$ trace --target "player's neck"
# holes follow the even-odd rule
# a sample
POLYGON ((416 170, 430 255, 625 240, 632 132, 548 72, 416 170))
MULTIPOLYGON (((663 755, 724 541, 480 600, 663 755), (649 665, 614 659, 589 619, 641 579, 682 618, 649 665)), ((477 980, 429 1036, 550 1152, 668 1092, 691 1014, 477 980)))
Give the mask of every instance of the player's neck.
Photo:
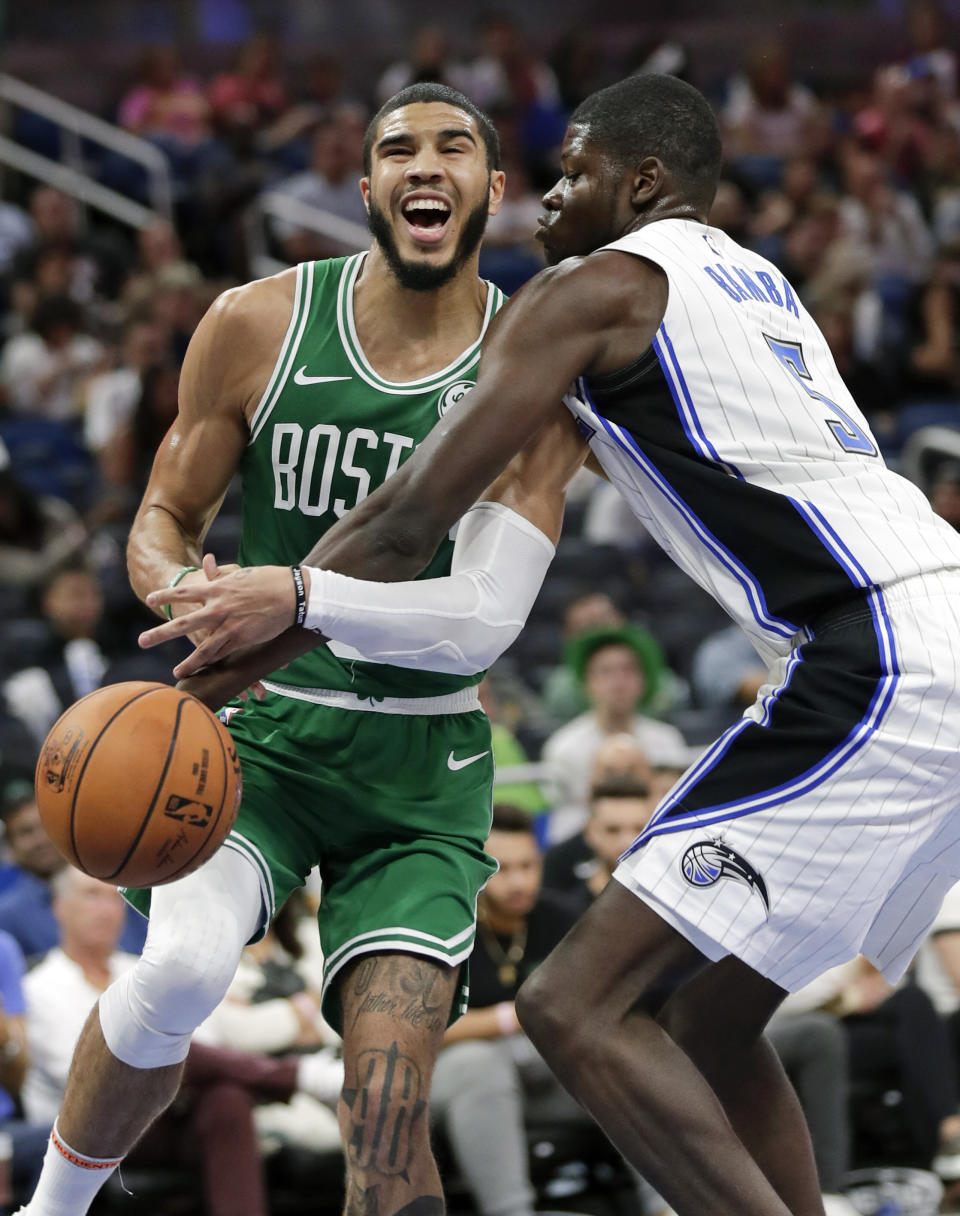
POLYGON ((476 257, 469 259, 451 281, 432 291, 416 291, 403 287, 390 269, 379 247, 375 243, 365 261, 354 291, 353 308, 358 338, 367 358, 376 370, 390 379, 399 381, 421 377, 442 369, 479 338, 487 305, 487 285, 478 277, 476 257))

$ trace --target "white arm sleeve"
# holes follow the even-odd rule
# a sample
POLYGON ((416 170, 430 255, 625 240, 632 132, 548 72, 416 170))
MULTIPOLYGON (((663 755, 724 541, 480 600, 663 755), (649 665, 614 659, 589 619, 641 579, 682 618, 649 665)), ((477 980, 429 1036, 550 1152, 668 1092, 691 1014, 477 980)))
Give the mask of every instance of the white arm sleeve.
POLYGON ((310 567, 310 591, 305 626, 356 648, 367 658, 403 667, 469 675, 485 669, 513 643, 529 614, 556 549, 545 534, 520 515, 499 503, 484 502, 473 507, 460 521, 449 577, 394 583, 369 582, 310 567))

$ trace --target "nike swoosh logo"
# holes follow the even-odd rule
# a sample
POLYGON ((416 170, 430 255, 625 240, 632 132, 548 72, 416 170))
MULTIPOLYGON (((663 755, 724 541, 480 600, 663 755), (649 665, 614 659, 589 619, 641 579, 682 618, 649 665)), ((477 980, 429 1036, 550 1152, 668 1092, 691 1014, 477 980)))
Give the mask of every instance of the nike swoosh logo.
POLYGON ((302 386, 308 386, 317 384, 351 380, 352 376, 310 376, 306 374, 306 364, 296 371, 293 378, 295 383, 302 386))
POLYGON ((447 761, 448 768, 452 771, 456 771, 466 767, 481 759, 489 754, 489 748, 488 750, 473 756, 458 760, 454 756, 453 751, 450 752, 447 761))

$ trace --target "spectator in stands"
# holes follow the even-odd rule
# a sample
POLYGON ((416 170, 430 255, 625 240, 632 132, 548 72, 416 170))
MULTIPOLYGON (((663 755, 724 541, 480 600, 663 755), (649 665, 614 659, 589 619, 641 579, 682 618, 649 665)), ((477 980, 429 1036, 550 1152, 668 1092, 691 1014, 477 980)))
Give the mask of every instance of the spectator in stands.
POLYGON ((284 905, 262 939, 248 946, 224 1000, 198 1030, 195 1041, 243 1052, 275 1056, 284 1053, 300 1053, 299 1092, 288 1100, 258 1106, 254 1114, 259 1136, 312 1149, 338 1149, 341 1142, 337 1121, 330 1107, 335 1107, 343 1080, 343 1064, 333 1049, 340 1040, 319 1013, 323 966, 314 917, 307 916, 303 894, 297 890, 284 905))
POLYGON ((529 1174, 526 1128, 533 1123, 572 1126, 588 1134, 592 1128, 587 1114, 567 1095, 519 1027, 513 1003, 520 984, 547 955, 576 920, 577 908, 561 895, 541 889, 541 859, 528 814, 519 808, 497 803, 486 849, 500 864, 480 895, 476 944, 471 959, 470 1005, 465 1015, 446 1031, 444 1050, 439 1054, 432 1085, 431 1108, 448 1141, 457 1165, 482 1216, 533 1216, 535 1197, 529 1174))
POLYGON ((211 84, 208 95, 215 125, 235 149, 249 150, 253 133, 279 118, 290 102, 282 77, 279 52, 276 38, 260 33, 247 41, 241 48, 231 69, 218 75, 211 84))
POLYGON ((29 246, 34 240, 34 228, 29 216, 22 208, 11 202, 0 200, 0 279, 6 278, 12 267, 15 257, 19 251, 29 246))
MULTIPOLYGON (((731 79, 726 103, 721 115, 727 153, 732 158, 768 158, 772 161, 805 154, 818 155, 824 146, 825 126, 821 107, 812 92, 795 80, 786 46, 775 41, 755 47, 748 57, 744 72, 731 79)), ((772 170, 776 181, 777 165, 772 170)))
POLYGON ((694 652, 691 668, 691 681, 699 706, 730 710, 739 714, 754 702, 761 686, 766 682, 768 673, 750 640, 738 625, 730 625, 704 639, 694 652))
MULTIPOLYGON (((125 416, 115 415, 113 429, 94 432, 101 441, 96 451, 103 484, 103 496, 99 505, 101 516, 112 501, 120 509, 132 512, 141 498, 156 451, 177 415, 179 368, 171 361, 153 361, 136 372, 137 393, 131 413, 125 416)), ((163 333, 154 323, 145 323, 139 339, 143 344, 136 356, 156 358, 157 338, 163 333)), ((124 381, 119 382, 112 404, 116 406, 128 400, 127 391, 134 388, 133 376, 128 381, 125 374, 124 381)), ((107 420, 104 415, 90 418, 91 428, 107 420)))
POLYGON ((86 408, 84 414, 84 440, 87 448, 97 459, 103 488, 93 519, 88 515, 90 525, 126 515, 137 505, 126 491, 136 483, 131 476, 127 450, 130 445, 119 439, 132 431, 138 407, 144 395, 145 377, 149 369, 161 363, 164 355, 165 335, 161 327, 152 321, 134 318, 127 323, 115 366, 92 377, 86 386, 86 408))
POLYGON ((110 661, 109 651, 115 647, 105 628, 103 592, 98 577, 79 559, 52 571, 38 589, 38 601, 45 632, 38 632, 30 665, 23 665, 3 682, 2 694, 8 710, 20 718, 33 734, 39 748, 51 726, 66 708, 79 698, 100 687, 110 661))
POLYGON ((378 106, 408 85, 424 82, 439 82, 469 93, 470 82, 467 70, 450 56, 446 33, 437 25, 426 25, 415 28, 411 37, 406 58, 390 64, 381 75, 376 88, 378 106))
POLYGON ((32 1192, 38 1178, 49 1133, 49 1125, 30 1123, 22 1118, 18 1108, 21 1090, 29 1062, 24 1014, 26 1008, 22 985, 22 979, 25 967, 22 953, 16 941, 7 933, 0 932, 0 1133, 9 1137, 12 1143, 11 1179, 19 1192, 32 1192))
MULTIPOLYGON (((67 866, 48 836, 41 820, 31 782, 14 779, 0 793, 0 814, 4 827, 4 837, 14 872, 5 874, 0 892, 0 928, 14 937, 26 957, 31 959, 52 949, 59 941, 59 931, 53 909, 53 881, 67 866)), ((146 922, 132 909, 121 908, 121 948, 139 954, 146 936, 146 922)))
POLYGON ((539 784, 534 781, 512 782, 506 785, 498 778, 503 770, 529 764, 529 757, 509 725, 503 720, 501 703, 493 680, 488 675, 477 687, 482 706, 491 722, 491 744, 495 767, 498 773, 497 796, 499 800, 519 806, 529 814, 534 815, 546 809, 546 802, 539 784))
POLYGON ((782 1015, 820 1008, 841 1016, 847 1033, 850 1079, 863 1092, 874 1088, 879 1103, 884 1092, 895 1089, 901 1094, 898 1136, 910 1141, 909 1160, 901 1163, 930 1168, 936 1156, 940 1168, 953 1177, 960 1177, 960 1114, 958 1110, 957 1062, 946 1026, 938 1016, 929 996, 917 985, 906 981, 894 989, 864 957, 827 971, 802 990, 788 996, 781 1009, 782 1015))
POLYGON ((177 52, 172 46, 157 46, 146 51, 141 60, 136 82, 119 103, 118 123, 132 133, 156 140, 164 148, 182 155, 187 154, 210 139, 212 132, 212 113, 210 104, 200 84, 192 78, 182 73, 177 52))
POLYGON ((9 593, 15 588, 25 592, 34 589, 58 566, 79 556, 87 543, 87 533, 74 509, 61 498, 36 494, 19 480, 10 466, 6 447, 0 442, 0 585, 3 589, 7 618, 19 615, 16 606, 10 602, 9 593))
POLYGON ((936 513, 944 519, 955 529, 960 531, 960 462, 952 460, 940 462, 933 476, 929 493, 932 507, 936 513))
POLYGON ((35 278, 36 261, 42 251, 49 249, 63 250, 70 255, 70 281, 67 289, 72 298, 85 305, 99 298, 113 299, 119 290, 128 260, 128 252, 123 240, 110 232, 100 229, 89 232, 85 230, 82 214, 76 200, 55 187, 40 185, 30 195, 29 211, 34 233, 34 241, 18 250, 10 275, 16 280, 31 280, 35 278))
MULTIPOLYGON (((617 628, 626 624, 626 617, 610 596, 604 591, 579 589, 565 604, 562 611, 563 636, 566 643, 598 628, 617 628)), ((562 662, 552 669, 545 680, 541 695, 544 706, 550 716, 563 723, 586 711, 589 704, 582 682, 568 662, 562 662)))
POLYGON ((586 910, 610 880, 619 858, 647 825, 654 807, 648 785, 634 776, 618 776, 599 781, 590 789, 587 821, 579 834, 549 849, 544 858, 543 887, 575 899, 581 911, 586 910))
POLYGON ((137 261, 123 283, 123 300, 139 315, 162 283, 162 276, 172 267, 178 267, 183 274, 183 267, 190 267, 189 272, 194 279, 199 279, 200 271, 185 258, 182 244, 173 226, 168 221, 158 221, 141 229, 137 236, 137 261))
MULTIPOLYGON (((341 107, 315 130, 312 137, 310 168, 274 186, 274 192, 367 228, 367 215, 359 185, 362 174, 362 138, 358 139, 354 112, 348 107, 341 107)), ((281 244, 285 255, 292 263, 341 252, 342 246, 316 233, 300 228, 288 220, 275 219, 272 227, 281 244)))
POLYGON ((83 310, 73 299, 65 294, 42 299, 33 314, 30 331, 11 338, 5 346, 0 364, 0 376, 5 384, 11 408, 17 413, 59 421, 72 419, 80 413, 83 403, 82 390, 85 382, 104 358, 105 352, 101 343, 85 332, 86 325, 83 310))
POLYGON ((960 403, 960 235, 943 246, 937 254, 929 279, 917 290, 910 312, 912 338, 904 388, 907 393, 924 401, 941 400, 960 403))
POLYGON ((929 271, 933 253, 932 236, 917 200, 913 195, 892 185, 879 154, 855 143, 848 143, 842 152, 843 196, 840 202, 839 220, 841 232, 869 254, 874 279, 887 276, 906 285, 920 282, 929 271))
POLYGON ((647 756, 651 766, 686 767, 686 745, 679 729, 645 715, 642 710, 654 700, 664 666, 661 650, 651 635, 634 625, 596 629, 569 642, 565 652, 570 665, 583 684, 591 708, 552 734, 544 746, 542 758, 547 770, 547 794, 553 810, 550 823, 550 841, 555 843, 572 835, 584 825, 591 767, 599 746, 611 736, 624 733, 631 735, 647 756))
MULTIPOLYGON (((191 1046, 180 1097, 172 1109, 164 1114, 130 1160, 130 1164, 157 1162, 163 1166, 200 1159, 203 1174, 205 1209, 208 1216, 268 1216, 268 1204, 253 1116, 256 1101, 288 1100, 296 1091, 301 1071, 296 1056, 277 1059, 228 1051, 196 1043, 191 1046)), ((59 943, 25 978, 30 1065, 23 1091, 25 1109, 34 1121, 52 1123, 61 1105, 72 1052, 91 1008, 111 981, 130 969, 135 959, 117 948, 124 914, 122 900, 116 888, 66 866, 56 877, 54 909, 59 929, 59 943)))

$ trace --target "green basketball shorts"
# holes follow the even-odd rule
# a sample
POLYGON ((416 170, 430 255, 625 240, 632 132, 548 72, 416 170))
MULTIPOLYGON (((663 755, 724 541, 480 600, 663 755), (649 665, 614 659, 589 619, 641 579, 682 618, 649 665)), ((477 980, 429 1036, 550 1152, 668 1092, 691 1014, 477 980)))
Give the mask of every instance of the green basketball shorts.
MULTIPOLYGON (((243 799, 236 824, 223 846, 243 852, 257 869, 268 920, 317 864, 323 881, 318 921, 325 962, 323 1013, 332 1026, 341 1030, 340 1002, 331 989, 342 967, 363 954, 401 950, 462 967, 450 1020, 465 1011, 468 988, 467 960, 474 944, 477 895, 496 866, 483 848, 491 823, 493 767, 490 727, 473 687, 442 697, 361 701, 352 693, 295 688, 270 682, 266 699, 230 707, 229 725, 242 765, 243 799)), ((125 898, 146 915, 149 908, 149 891, 124 891, 125 898)))

